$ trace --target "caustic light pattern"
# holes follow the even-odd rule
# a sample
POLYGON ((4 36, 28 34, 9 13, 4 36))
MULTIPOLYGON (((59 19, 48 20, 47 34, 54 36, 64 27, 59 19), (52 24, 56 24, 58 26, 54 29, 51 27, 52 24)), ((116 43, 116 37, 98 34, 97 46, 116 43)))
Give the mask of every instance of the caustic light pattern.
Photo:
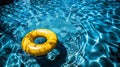
MULTIPOLYGON (((7 0, 10 2, 8 2, 4 0, 0 0, 0 67, 120 67, 120 4, 119 0, 7 0), (28 54, 22 50, 21 45, 22 38, 29 32, 36 29, 39 29, 42 28, 48 29, 53 31, 57 34, 59 42, 54 50, 43 56, 33 56, 28 54)), ((40 43, 40 42, 44 40, 45 39, 36 39, 36 42, 40 43)))

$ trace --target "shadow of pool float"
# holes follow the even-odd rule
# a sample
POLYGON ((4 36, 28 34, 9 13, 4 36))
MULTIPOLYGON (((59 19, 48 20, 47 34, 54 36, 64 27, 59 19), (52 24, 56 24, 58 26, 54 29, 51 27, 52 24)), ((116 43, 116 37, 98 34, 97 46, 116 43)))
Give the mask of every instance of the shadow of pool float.
POLYGON ((42 56, 36 57, 36 59, 38 63, 41 67, 59 67, 64 63, 66 62, 67 52, 67 51, 63 44, 59 42, 58 43, 58 44, 55 49, 56 49, 61 53, 57 56, 56 57, 54 60, 51 60, 47 59, 46 55, 42 56))
POLYGON ((0 6, 2 6, 10 4, 14 2, 13 0, 0 0, 0 6))

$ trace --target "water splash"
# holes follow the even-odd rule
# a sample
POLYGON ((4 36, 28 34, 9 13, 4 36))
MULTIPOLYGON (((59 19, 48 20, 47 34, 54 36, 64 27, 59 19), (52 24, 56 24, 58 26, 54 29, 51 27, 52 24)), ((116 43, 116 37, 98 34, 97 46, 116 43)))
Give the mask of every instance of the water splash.
POLYGON ((120 65, 120 50, 120 45, 119 47, 120 41, 120 25, 120 12, 120 3, 118 2, 113 1, 97 0, 91 1, 93 0, 75 0, 77 1, 71 0, 65 0, 67 1, 62 0, 56 1, 58 0, 26 0, 28 1, 23 0, 21 1, 15 2, 11 4, 0 6, 1 10, 0 17, 1 15, 0 22, 0 60, 1 58, 0 66, 5 67, 41 67, 47 67, 51 65, 53 67, 80 67, 78 66, 86 67, 90 67, 88 66, 95 67, 101 67, 99 66, 107 67, 105 66, 114 67, 119 67, 120 65), (25 34, 35 29, 39 29, 40 28, 45 28, 49 29, 53 31, 57 34, 59 41, 57 48, 53 51, 49 53, 49 54, 42 57, 36 57, 26 54, 21 48, 21 41, 25 34))

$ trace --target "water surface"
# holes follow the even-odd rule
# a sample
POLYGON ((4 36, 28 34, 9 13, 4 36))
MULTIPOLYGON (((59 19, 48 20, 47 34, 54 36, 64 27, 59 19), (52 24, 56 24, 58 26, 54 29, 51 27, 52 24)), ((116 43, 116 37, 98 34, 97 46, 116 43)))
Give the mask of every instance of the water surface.
POLYGON ((120 2, 119 2, 112 0, 106 1, 108 0, 26 0, 18 1, 16 0, 11 3, 7 3, 2 5, 0 5, 0 62, 1 60, 0 65, 2 67, 102 67, 120 67, 120 2), (21 42, 23 37, 29 32, 36 29, 40 29, 41 28, 45 28, 53 31, 57 34, 59 42, 58 43, 57 47, 51 52, 44 56, 40 56, 38 57, 32 56, 24 52, 21 47, 21 42))

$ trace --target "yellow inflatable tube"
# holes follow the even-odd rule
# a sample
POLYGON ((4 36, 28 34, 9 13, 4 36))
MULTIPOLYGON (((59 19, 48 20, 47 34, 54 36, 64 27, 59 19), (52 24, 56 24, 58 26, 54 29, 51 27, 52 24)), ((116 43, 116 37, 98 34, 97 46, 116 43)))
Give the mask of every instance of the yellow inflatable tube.
POLYGON ((27 53, 33 55, 38 56, 46 54, 56 47, 57 41, 57 37, 55 33, 49 30, 45 29, 36 29, 38 30, 34 30, 30 32, 23 38, 22 43, 22 49, 27 53), (44 43, 42 44, 36 44, 34 43, 34 39, 38 37, 44 37, 48 40, 44 43))

